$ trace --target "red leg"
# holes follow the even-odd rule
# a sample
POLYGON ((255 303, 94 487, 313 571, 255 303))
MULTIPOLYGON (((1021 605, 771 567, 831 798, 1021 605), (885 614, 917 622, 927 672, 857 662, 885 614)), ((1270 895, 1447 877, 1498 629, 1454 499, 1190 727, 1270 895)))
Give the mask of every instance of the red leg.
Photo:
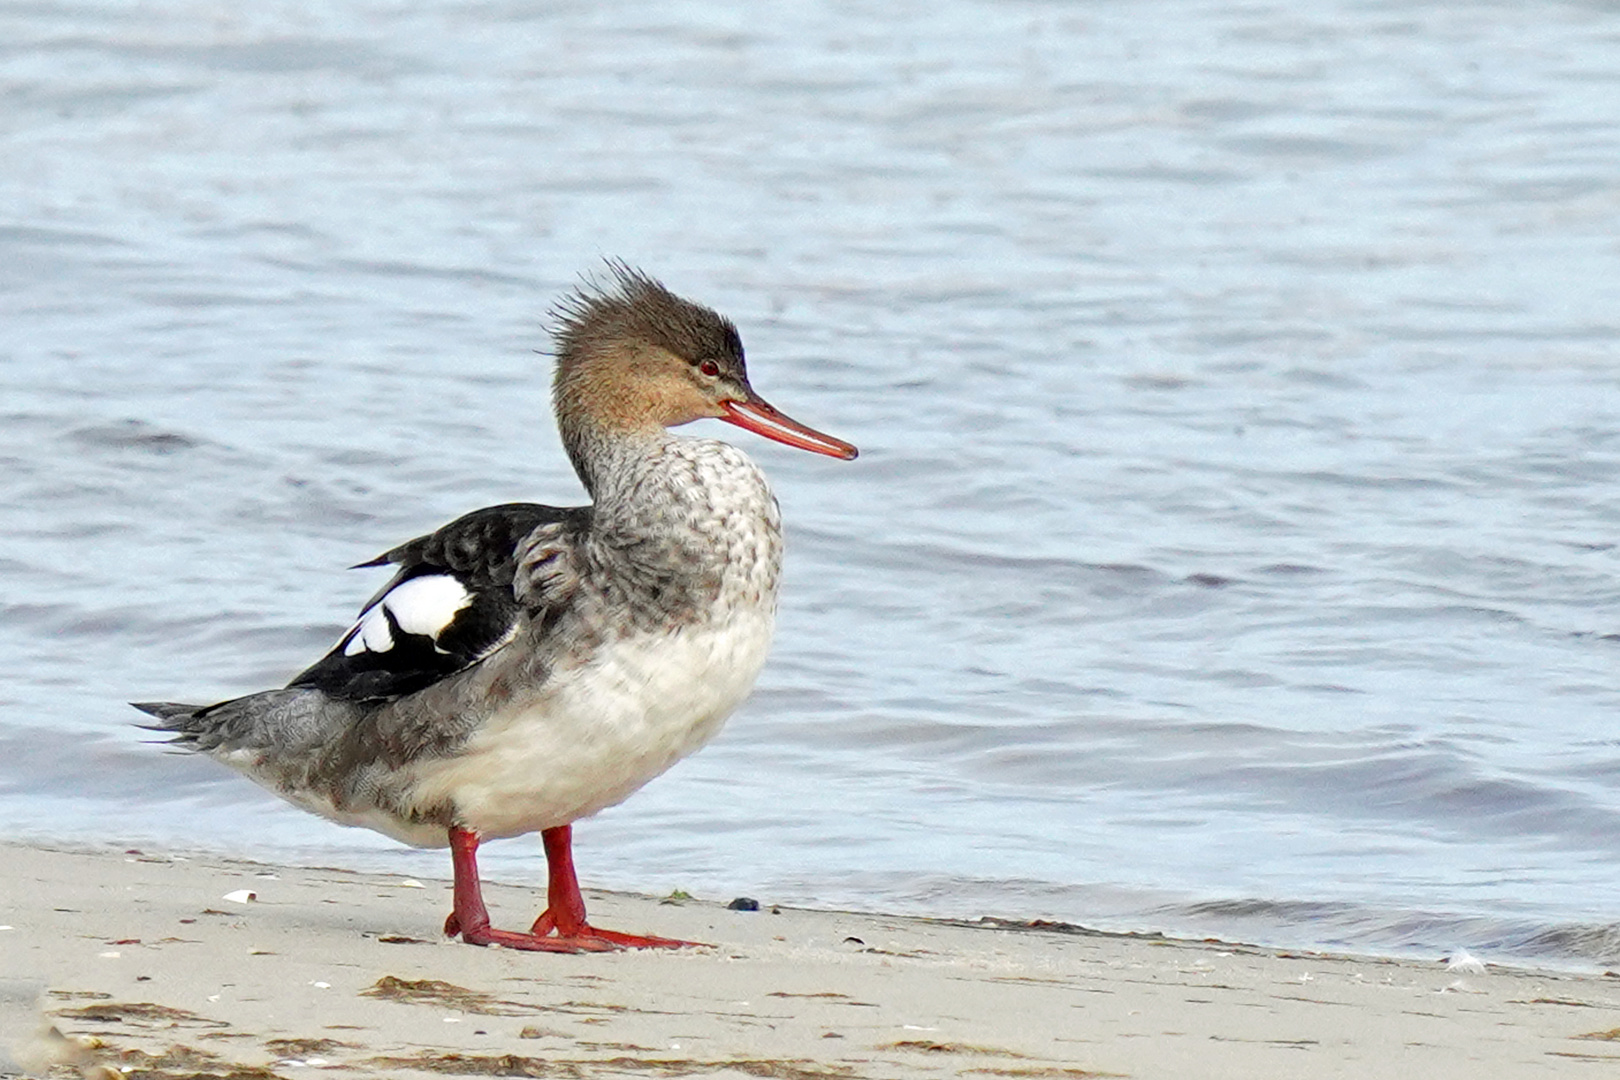
POLYGON ((674 948, 701 945, 697 943, 657 937, 633 935, 598 929, 586 923, 586 911, 573 864, 571 846, 571 826, 566 825, 543 830, 542 839, 548 862, 548 906, 535 922, 531 932, 543 940, 576 945, 583 948, 621 947, 626 948, 674 948))
POLYGON ((481 893, 481 885, 476 862, 476 851, 481 841, 476 833, 457 827, 450 827, 449 834, 454 873, 453 910, 445 925, 445 933, 450 936, 460 935, 466 943, 478 945, 496 945, 523 950, 568 953, 612 950, 614 943, 583 938, 548 937, 538 932, 524 933, 493 929, 481 893))

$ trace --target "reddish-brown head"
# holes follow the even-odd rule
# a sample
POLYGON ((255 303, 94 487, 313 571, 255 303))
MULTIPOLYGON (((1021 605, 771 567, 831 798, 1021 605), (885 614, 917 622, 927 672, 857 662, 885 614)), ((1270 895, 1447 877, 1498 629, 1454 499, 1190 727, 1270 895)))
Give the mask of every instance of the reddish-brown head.
POLYGON ((848 460, 857 457, 856 447, 794 421, 762 399, 748 383, 741 340, 733 323, 712 310, 676 296, 657 281, 621 263, 609 263, 611 280, 581 288, 563 300, 554 311, 557 364, 553 390, 559 425, 572 454, 585 432, 635 432, 680 425, 706 416, 725 420, 787 445, 848 460))

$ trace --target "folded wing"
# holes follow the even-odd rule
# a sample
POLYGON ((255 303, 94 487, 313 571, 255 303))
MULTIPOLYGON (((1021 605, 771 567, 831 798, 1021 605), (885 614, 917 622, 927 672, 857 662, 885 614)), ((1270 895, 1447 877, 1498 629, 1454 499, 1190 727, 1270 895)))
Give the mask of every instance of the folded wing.
POLYGON ((513 581, 525 541, 545 526, 559 532, 584 528, 590 508, 561 508, 514 502, 472 512, 434 532, 401 545, 360 566, 398 565, 394 578, 365 605, 357 619, 329 653, 290 682, 290 688, 316 688, 333 698, 352 701, 386 700, 414 693, 488 658, 512 641, 537 597, 521 604, 513 592, 513 581))

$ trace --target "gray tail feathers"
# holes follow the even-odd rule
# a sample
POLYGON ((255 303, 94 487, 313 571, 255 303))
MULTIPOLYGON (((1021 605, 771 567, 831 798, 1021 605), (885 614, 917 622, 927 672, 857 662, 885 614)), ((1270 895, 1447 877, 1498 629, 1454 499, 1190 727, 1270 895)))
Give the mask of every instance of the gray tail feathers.
POLYGON ((130 703, 136 708, 156 718, 158 722, 137 725, 146 730, 176 733, 171 743, 186 744, 194 743, 196 734, 192 727, 199 714, 205 712, 208 707, 168 702, 130 703))
POLYGON ((159 719, 160 723, 138 725, 146 729, 158 731, 176 731, 183 730, 185 722, 207 707, 169 702, 148 702, 146 703, 130 703, 136 708, 159 719))
POLYGON ((242 750, 270 750, 279 753, 297 753, 300 749, 320 746, 353 720, 352 708, 308 687, 263 692, 209 706, 159 702, 133 703, 135 707, 155 718, 157 722, 141 725, 149 730, 174 733, 172 744, 206 753, 242 750))

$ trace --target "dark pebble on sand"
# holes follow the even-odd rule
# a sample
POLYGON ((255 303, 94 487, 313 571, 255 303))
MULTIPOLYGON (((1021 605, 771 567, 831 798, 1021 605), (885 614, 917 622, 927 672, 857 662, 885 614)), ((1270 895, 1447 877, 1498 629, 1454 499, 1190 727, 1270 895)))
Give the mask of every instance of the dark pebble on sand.
POLYGON ((730 910, 751 912, 759 910, 760 906, 759 902, 754 899, 746 897, 738 897, 732 901, 727 905, 730 910))

